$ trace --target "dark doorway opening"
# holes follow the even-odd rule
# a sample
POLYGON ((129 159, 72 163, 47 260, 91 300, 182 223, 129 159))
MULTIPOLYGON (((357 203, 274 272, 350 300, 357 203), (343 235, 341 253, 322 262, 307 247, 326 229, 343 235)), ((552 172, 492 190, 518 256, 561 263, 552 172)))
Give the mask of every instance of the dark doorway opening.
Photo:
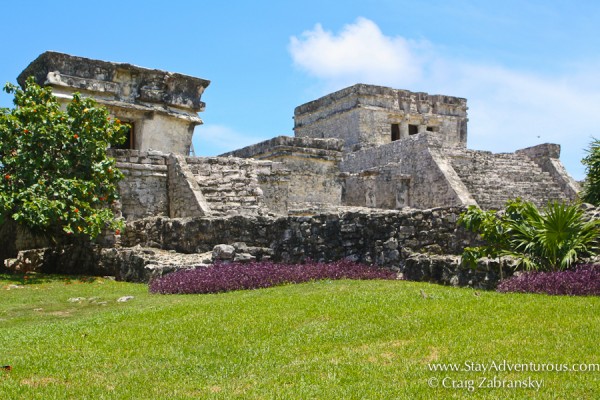
POLYGON ((394 141, 399 140, 400 138, 400 125, 398 124, 392 124, 391 127, 391 140, 394 141))
POLYGON ((413 125, 411 124, 408 126, 409 130, 409 135, 415 135, 419 133, 418 130, 418 125, 413 125))

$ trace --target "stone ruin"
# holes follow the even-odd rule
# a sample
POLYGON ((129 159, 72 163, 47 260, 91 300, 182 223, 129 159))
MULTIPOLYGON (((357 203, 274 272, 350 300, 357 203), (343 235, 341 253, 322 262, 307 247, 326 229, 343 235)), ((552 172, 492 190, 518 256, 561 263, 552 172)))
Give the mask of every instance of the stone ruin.
POLYGON ((107 107, 114 116, 131 125, 126 143, 120 147, 127 149, 147 150, 152 149, 168 153, 189 154, 194 128, 202 122, 197 113, 204 110, 205 106, 200 97, 210 82, 206 80, 175 73, 138 67, 130 64, 100 61, 54 52, 45 52, 30 64, 16 79, 22 87, 28 77, 33 76, 38 84, 51 87, 54 94, 63 105, 71 100, 73 93, 78 92, 85 96, 92 97, 99 103, 107 107))
MULTIPOLYGON (((112 114, 133 126, 125 148, 111 150, 126 178, 120 184, 121 202, 119 212, 128 224, 122 237, 111 237, 86 257, 62 254, 62 265, 71 265, 79 271, 110 273, 129 280, 148 280, 151 276, 174 268, 202 266, 222 257, 222 252, 211 252, 216 245, 236 245, 238 259, 270 259, 297 263, 307 258, 326 261, 345 257, 396 269, 409 278, 483 287, 497 281, 498 265, 484 265, 478 272, 461 268, 458 257, 463 247, 477 240, 456 226, 456 219, 465 206, 476 205, 485 209, 500 209, 507 200, 519 197, 541 205, 551 200, 574 200, 580 188, 559 161, 560 145, 544 144, 508 153, 494 153, 467 149, 467 99, 358 84, 297 107, 294 113, 294 136, 281 136, 215 157, 190 157, 193 128, 203 122, 196 113, 205 109, 200 97, 210 81, 202 79, 124 64, 93 60, 48 51, 32 62, 17 79, 22 86, 27 76, 33 75, 39 84, 50 86, 61 101, 68 101, 75 91, 94 98, 109 109, 112 114)), ((16 238, 8 265, 23 269, 25 255, 13 260, 16 251, 31 248, 32 238, 11 231, 16 238)))

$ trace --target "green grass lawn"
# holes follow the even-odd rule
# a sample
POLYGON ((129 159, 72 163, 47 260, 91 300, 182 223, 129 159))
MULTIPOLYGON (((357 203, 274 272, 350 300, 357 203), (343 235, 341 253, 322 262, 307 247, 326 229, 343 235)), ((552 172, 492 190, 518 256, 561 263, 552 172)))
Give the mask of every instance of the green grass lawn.
POLYGON ((600 298, 584 297, 576 298, 484 292, 402 281, 325 281, 266 289, 210 295, 149 295, 146 285, 117 282, 111 280, 37 276, 24 282, 23 278, 0 274, 0 365, 12 365, 12 371, 0 371, 0 397, 4 399, 385 399, 440 399, 449 398, 600 399, 600 372, 472 371, 446 372, 430 370, 434 363, 452 363, 471 368, 523 364, 600 364, 600 298), (479 388, 479 384, 509 383, 539 381, 542 388, 479 388), (118 304, 117 297, 132 295, 134 299, 118 304), (68 302, 76 296, 85 300, 68 302), (466 390, 472 380, 474 390, 466 390))

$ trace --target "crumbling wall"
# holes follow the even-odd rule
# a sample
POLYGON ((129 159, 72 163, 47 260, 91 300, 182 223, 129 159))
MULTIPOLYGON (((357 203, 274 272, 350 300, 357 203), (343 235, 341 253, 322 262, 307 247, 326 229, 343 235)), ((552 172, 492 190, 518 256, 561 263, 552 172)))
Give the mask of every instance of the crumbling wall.
MULTIPOLYGON (((403 140, 397 141, 381 146, 345 154, 340 166, 341 171, 352 174, 379 168, 383 165, 388 165, 390 175, 394 169, 397 176, 410 176, 410 182, 407 206, 426 209, 433 207, 467 205, 476 204, 466 188, 444 155, 446 150, 444 141, 436 133, 422 133, 403 140)), ((386 202, 394 205, 395 198, 389 192, 386 202)), ((365 191, 369 188, 365 187, 365 191)))
MULTIPOLYGON (((287 210, 295 208, 303 208, 306 204, 336 206, 341 205, 342 184, 340 178, 339 163, 341 159, 341 149, 342 141, 334 139, 295 138, 295 137, 281 136, 225 154, 223 156, 230 156, 272 161, 281 163, 289 172, 284 179, 287 201, 287 210)), ((274 184, 279 186, 280 184, 272 180, 262 180, 262 187, 264 192, 274 192, 274 189, 268 186, 274 184)))
POLYGON ((398 265, 401 250, 442 254, 460 254, 465 245, 472 244, 473 236, 457 226, 456 221, 463 208, 454 207, 425 210, 375 210, 364 208, 341 207, 337 211, 308 216, 227 216, 186 219, 150 218, 129 222, 122 239, 122 246, 150 246, 185 253, 200 253, 212 250, 215 245, 225 243, 244 242, 250 246, 273 248, 275 259, 288 262, 298 262, 308 258, 327 261, 348 257, 364 262, 393 267, 398 265))
POLYGON ((119 183, 120 203, 121 213, 126 220, 132 220, 152 216, 169 216, 169 201, 167 185, 168 179, 166 160, 165 156, 162 152, 129 150, 112 150, 112 156, 117 160, 117 166, 126 177, 119 183))
POLYGON ((409 200, 410 176, 406 175, 400 173, 400 166, 396 163, 391 163, 378 168, 373 168, 358 173, 348 174, 344 177, 344 182, 342 196, 342 201, 344 205, 351 206, 358 206, 388 209, 400 209, 409 206, 409 200))
MULTIPOLYGON (((326 262, 346 258, 360 262, 397 270, 407 279, 486 288, 493 288, 500 276, 499 267, 505 265, 483 262, 476 271, 460 265, 459 255, 464 247, 479 243, 476 236, 459 227, 456 222, 463 209, 454 207, 425 210, 376 210, 364 208, 343 207, 334 211, 311 216, 235 215, 172 219, 164 217, 153 217, 128 222, 121 239, 121 247, 108 248, 87 244, 19 253, 19 258, 9 260, 8 264, 16 268, 49 272, 101 274, 110 274, 126 280, 145 281, 156 273, 163 273, 179 268, 203 267, 207 261, 206 254, 219 245, 226 244, 277 262, 301 263, 309 259, 326 262)), ((504 274, 508 275, 510 271, 505 269, 504 274)))

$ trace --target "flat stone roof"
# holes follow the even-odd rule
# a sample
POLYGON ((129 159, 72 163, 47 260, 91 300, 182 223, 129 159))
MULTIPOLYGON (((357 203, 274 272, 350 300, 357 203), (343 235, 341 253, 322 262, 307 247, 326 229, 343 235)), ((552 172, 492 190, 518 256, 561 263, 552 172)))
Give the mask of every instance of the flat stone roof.
POLYGON ((46 51, 39 56, 18 76, 17 81, 23 87, 28 76, 33 76, 38 84, 44 85, 68 87, 80 91, 99 92, 105 95, 114 96, 114 100, 132 103, 155 103, 190 109, 197 112, 203 110, 205 105, 201 100, 201 96, 205 88, 209 85, 211 81, 182 74, 169 72, 161 70, 144 68, 127 63, 110 62, 85 58, 52 51, 46 51))
POLYGON ((380 102, 375 100, 378 98, 386 98, 418 102, 440 103, 466 110, 467 99, 463 98, 443 95, 433 95, 423 92, 413 92, 406 90, 374 85, 362 84, 355 84, 355 85, 345 88, 296 107, 294 114, 297 115, 314 112, 337 102, 352 100, 353 106, 366 105, 380 106, 380 102))

